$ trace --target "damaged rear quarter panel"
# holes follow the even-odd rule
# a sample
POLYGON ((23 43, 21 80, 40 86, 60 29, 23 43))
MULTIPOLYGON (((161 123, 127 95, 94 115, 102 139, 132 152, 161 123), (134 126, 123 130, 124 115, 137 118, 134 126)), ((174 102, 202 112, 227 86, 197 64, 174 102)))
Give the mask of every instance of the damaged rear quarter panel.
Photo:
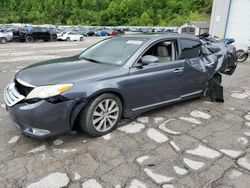
POLYGON ((237 62, 236 49, 233 45, 226 46, 222 44, 213 44, 208 47, 213 51, 214 51, 217 57, 217 66, 214 73, 220 73, 228 75, 232 75, 234 72, 237 66, 237 62))

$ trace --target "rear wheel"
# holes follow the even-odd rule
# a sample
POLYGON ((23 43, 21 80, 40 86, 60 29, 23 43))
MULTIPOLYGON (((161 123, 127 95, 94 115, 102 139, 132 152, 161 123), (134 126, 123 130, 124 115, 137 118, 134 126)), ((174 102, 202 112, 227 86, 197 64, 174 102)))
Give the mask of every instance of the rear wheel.
POLYGON ((68 37, 67 36, 66 41, 70 41, 70 38, 68 37))
POLYGON ((108 93, 99 96, 93 99, 86 107, 83 111, 80 116, 80 124, 82 129, 88 134, 95 137, 104 135, 114 130, 118 123, 121 117, 122 111, 122 104, 119 98, 115 95, 108 93))
POLYGON ((7 43, 7 39, 5 37, 1 37, 3 38, 0 38, 0 43, 4 44, 7 43))
POLYGON ((82 37, 81 36, 80 41, 83 41, 85 39, 82 37))
POLYGON ((57 39, 57 37, 55 36, 51 36, 51 41, 56 41, 57 39))
POLYGON ((33 42, 33 37, 29 35, 27 37, 26 35, 25 41, 29 43, 33 42))
POLYGON ((237 55, 238 62, 242 62, 246 61, 248 57, 248 53, 247 53, 243 50, 237 50, 236 53, 236 57, 237 55))

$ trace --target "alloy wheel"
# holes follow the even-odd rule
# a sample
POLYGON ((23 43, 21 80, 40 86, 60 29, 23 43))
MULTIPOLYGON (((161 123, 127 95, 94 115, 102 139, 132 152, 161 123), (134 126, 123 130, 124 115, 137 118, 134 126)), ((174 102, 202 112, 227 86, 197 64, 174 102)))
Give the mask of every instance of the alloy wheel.
POLYGON ((119 117, 119 110, 120 110, 116 101, 112 99, 105 99, 98 104, 93 113, 92 118, 92 123, 96 131, 101 132, 105 132, 111 129, 116 123, 119 117))

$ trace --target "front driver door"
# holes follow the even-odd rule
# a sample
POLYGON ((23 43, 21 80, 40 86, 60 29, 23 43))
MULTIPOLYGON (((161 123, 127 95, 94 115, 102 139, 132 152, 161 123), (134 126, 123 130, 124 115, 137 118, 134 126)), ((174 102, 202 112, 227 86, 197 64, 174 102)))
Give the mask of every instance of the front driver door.
MULTIPOLYGON (((130 76, 128 85, 126 87, 127 96, 129 96, 131 108, 134 110, 132 111, 140 110, 146 108, 168 103, 180 100, 181 92, 181 87, 183 72, 184 64, 185 60, 178 60, 176 53, 172 51, 171 60, 162 58, 159 63, 155 63, 140 67, 135 66, 130 69, 130 76)), ((157 44, 151 47, 157 49, 157 44)), ((174 40, 172 45, 177 44, 174 40)), ((151 52, 155 54, 154 50, 151 52)), ((172 50, 176 50, 173 47, 172 50)))

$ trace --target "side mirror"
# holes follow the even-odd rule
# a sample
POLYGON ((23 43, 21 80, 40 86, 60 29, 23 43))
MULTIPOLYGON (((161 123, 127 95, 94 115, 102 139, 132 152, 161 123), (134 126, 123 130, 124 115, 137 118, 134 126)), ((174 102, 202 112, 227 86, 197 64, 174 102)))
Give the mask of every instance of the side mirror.
POLYGON ((143 56, 141 59, 141 60, 142 65, 147 65, 152 63, 156 63, 159 62, 159 58, 158 58, 155 56, 149 55, 145 55, 147 56, 143 56))

